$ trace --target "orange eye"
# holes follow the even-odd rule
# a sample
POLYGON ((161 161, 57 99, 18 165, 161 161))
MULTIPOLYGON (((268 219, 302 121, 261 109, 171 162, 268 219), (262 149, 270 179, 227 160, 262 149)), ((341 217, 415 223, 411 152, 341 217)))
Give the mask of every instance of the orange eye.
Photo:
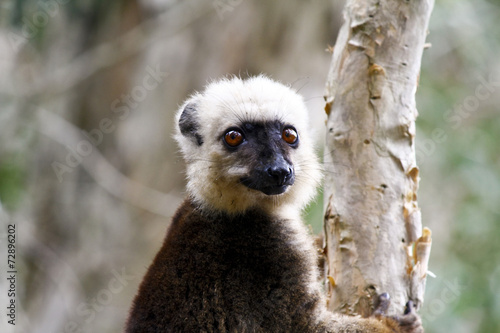
POLYGON ((288 127, 284 129, 282 133, 282 139, 289 144, 293 144, 297 142, 298 136, 298 135, 295 129, 291 127, 288 127))
POLYGON ((234 130, 229 130, 224 136, 224 141, 231 147, 235 147, 239 145, 243 142, 243 135, 241 132, 234 130))

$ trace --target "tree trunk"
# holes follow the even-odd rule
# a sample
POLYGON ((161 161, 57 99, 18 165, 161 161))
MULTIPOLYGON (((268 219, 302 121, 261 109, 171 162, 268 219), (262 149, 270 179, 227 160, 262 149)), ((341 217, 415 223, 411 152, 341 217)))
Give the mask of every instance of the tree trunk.
POLYGON ((425 229, 422 236, 421 217, 417 202, 418 174, 414 148, 416 110, 415 95, 429 18, 434 0, 348 0, 344 12, 345 22, 340 31, 334 51, 326 87, 327 133, 325 155, 325 218, 324 225, 327 259, 326 271, 329 294, 329 308, 334 311, 369 316, 373 310, 375 295, 388 291, 392 300, 389 314, 401 314, 407 301, 412 300, 418 308, 422 305, 430 247, 430 230, 425 229))

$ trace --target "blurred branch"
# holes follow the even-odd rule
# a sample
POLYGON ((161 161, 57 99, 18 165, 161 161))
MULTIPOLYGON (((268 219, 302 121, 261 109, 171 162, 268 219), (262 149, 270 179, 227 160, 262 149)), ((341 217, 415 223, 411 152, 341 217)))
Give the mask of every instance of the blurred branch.
POLYGON ((83 53, 68 64, 48 73, 49 74, 40 77, 36 76, 34 82, 22 91, 10 93, 18 97, 27 98, 44 94, 51 94, 55 95, 67 92, 96 73, 130 57, 137 54, 145 49, 152 43, 174 36, 202 17, 213 11, 213 7, 207 5, 203 6, 191 7, 189 2, 178 2, 172 9, 144 22, 112 41, 101 44, 83 53), (151 31, 160 32, 151 35, 151 31))
MULTIPOLYGON (((96 147, 92 145, 91 152, 86 156, 81 156, 81 165, 96 182, 108 192, 119 199, 150 212, 166 217, 170 218, 171 214, 179 203, 179 199, 173 195, 163 193, 134 181, 125 176, 106 160, 96 147)), ((69 148, 76 147, 83 142, 91 143, 81 134, 81 130, 61 117, 39 107, 36 113, 40 126, 38 127, 40 132, 55 141, 69 148)), ((53 174, 56 180, 57 175, 53 174)))

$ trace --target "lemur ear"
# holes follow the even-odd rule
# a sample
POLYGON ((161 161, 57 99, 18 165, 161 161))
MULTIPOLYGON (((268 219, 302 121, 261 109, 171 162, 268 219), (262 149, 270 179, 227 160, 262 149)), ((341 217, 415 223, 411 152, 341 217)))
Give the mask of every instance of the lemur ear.
POLYGON ((198 133, 200 126, 198 120, 198 113, 197 106, 196 102, 189 102, 185 107, 180 116, 179 121, 179 125, 180 131, 182 135, 189 138, 193 140, 200 146, 203 144, 203 140, 202 136, 198 133))

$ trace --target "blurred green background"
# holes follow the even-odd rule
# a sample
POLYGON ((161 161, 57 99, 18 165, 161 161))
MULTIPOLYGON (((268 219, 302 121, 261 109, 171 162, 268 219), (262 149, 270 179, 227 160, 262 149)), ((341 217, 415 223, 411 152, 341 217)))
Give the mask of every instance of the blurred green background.
MULTIPOLYGON (((130 304, 148 264, 160 245, 172 214, 184 195, 183 162, 172 139, 174 111, 187 95, 202 88, 206 81, 230 73, 242 75, 265 73, 300 90, 310 110, 318 142, 321 147, 324 133, 323 89, 330 60, 327 45, 333 45, 342 20, 343 1, 328 1, 172 0, 14 0, 0 3, 0 229, 1 255, 6 253, 7 224, 17 225, 17 326, 8 325, 4 309, 0 314, 0 332, 121 332, 130 304)), ((424 308, 421 313, 427 332, 500 332, 500 74, 500 2, 491 0, 437 0, 430 23, 428 41, 433 46, 424 52, 417 101, 417 154, 421 175, 419 198, 424 224, 433 230, 433 247, 429 268, 437 277, 428 278, 424 308)), ((0 307, 8 304, 5 261, 2 257, 0 274, 0 307)), ((308 219, 316 232, 321 230, 321 207, 317 204, 310 207, 308 219)))

